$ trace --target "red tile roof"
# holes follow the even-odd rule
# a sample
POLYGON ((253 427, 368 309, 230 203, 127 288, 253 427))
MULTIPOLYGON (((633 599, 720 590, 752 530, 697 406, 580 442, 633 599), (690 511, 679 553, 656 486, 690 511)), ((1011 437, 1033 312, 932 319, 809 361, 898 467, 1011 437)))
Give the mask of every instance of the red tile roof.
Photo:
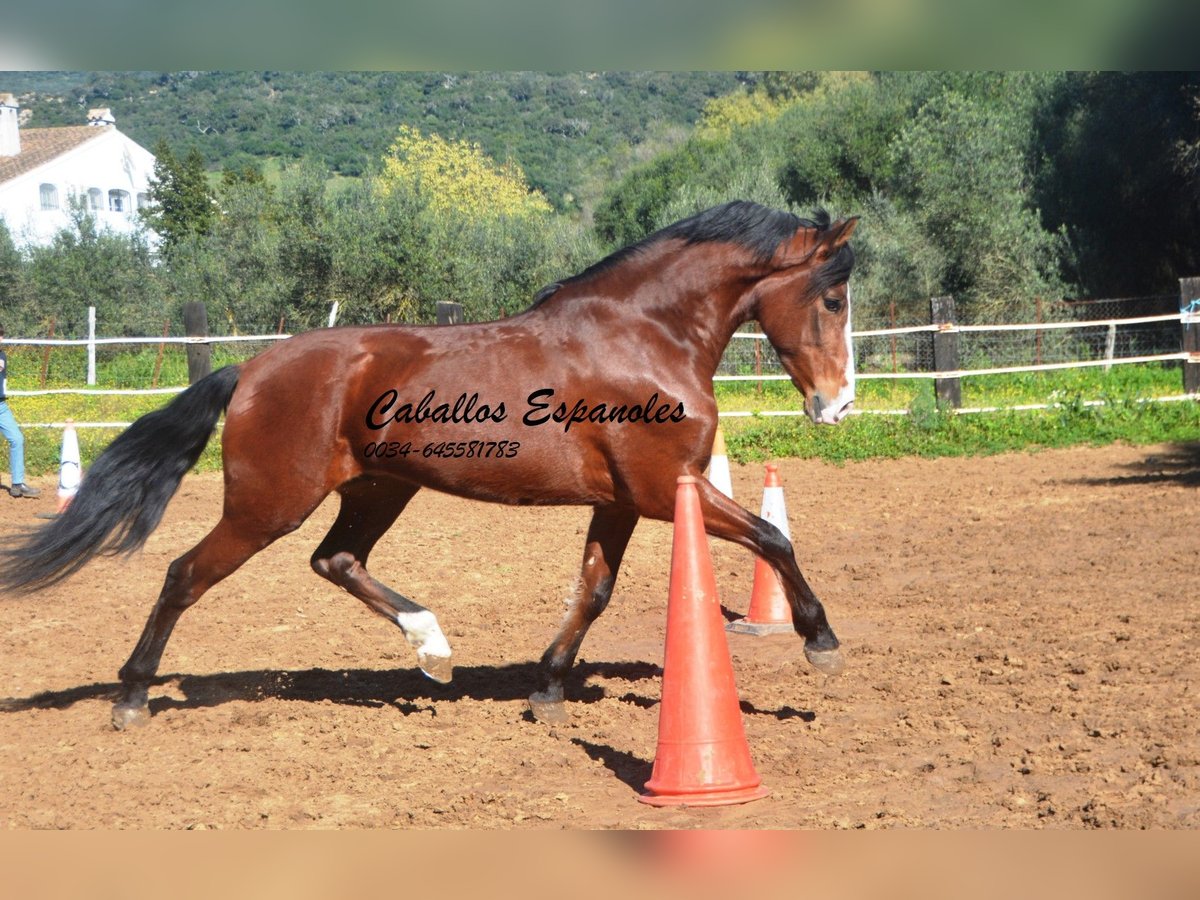
POLYGON ((0 157, 0 184, 27 172, 100 135, 114 130, 114 126, 65 126, 60 127, 23 129, 19 131, 21 151, 17 156, 0 157))

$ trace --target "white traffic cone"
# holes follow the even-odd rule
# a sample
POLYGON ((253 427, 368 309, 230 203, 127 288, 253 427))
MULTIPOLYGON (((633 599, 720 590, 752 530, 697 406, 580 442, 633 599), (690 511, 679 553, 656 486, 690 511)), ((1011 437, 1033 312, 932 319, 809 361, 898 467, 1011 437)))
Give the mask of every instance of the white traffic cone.
MULTIPOLYGON (((756 558, 751 600, 746 617, 729 623, 725 629, 730 632, 760 635, 790 632, 794 630, 791 609, 775 571, 762 558, 756 558)), ((790 541, 790 535, 782 485, 776 464, 767 464, 761 517, 777 527, 790 541)))
POLYGON ((708 481, 728 498, 733 499, 730 466, 722 430, 718 424, 716 432, 708 474, 708 481))
POLYGON ((79 444, 77 434, 72 420, 68 420, 65 426, 60 455, 60 468, 57 492, 57 513, 63 513, 77 492, 82 478, 79 444))

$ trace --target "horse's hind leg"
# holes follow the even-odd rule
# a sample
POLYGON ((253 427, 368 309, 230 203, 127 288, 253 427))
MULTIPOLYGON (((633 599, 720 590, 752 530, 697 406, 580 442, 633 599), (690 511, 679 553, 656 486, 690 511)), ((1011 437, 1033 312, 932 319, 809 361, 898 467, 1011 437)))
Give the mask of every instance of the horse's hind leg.
POLYGON ((252 556, 279 537, 297 527, 304 517, 266 532, 238 526, 226 515, 209 534, 191 550, 170 564, 163 588, 132 654, 119 673, 123 688, 121 696, 113 707, 112 723, 119 731, 131 724, 144 724, 148 719, 148 689, 159 667, 163 652, 175 625, 184 611, 198 600, 206 591, 233 572, 252 556))
POLYGON ((446 683, 452 679, 451 650, 433 613, 377 581, 366 570, 367 557, 377 541, 390 527, 419 488, 410 484, 361 481, 343 487, 341 508, 333 526, 311 558, 314 571, 351 593, 374 611, 400 627, 409 643, 417 652, 419 665, 423 672, 435 681, 446 683))
POLYGON ((634 510, 622 507, 599 507, 594 511, 586 540, 579 587, 558 634, 543 655, 541 663, 545 680, 544 689, 529 698, 531 712, 540 720, 552 722, 565 720, 564 701, 564 681, 572 667, 580 646, 590 625, 604 610, 609 602, 622 558, 639 516, 634 510))

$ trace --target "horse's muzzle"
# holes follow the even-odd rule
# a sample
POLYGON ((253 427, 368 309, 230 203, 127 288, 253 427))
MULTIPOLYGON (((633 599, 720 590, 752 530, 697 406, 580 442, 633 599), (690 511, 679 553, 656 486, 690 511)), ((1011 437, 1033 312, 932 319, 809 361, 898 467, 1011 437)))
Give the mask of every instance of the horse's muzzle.
POLYGON ((814 424, 823 425, 833 425, 838 423, 847 416, 853 407, 853 400, 847 400, 839 406, 827 405, 820 394, 814 394, 806 405, 808 414, 814 424))

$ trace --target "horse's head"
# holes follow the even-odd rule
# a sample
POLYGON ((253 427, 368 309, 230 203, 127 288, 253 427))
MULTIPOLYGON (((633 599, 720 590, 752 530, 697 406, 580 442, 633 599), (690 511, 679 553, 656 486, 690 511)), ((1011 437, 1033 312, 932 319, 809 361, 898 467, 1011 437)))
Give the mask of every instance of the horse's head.
POLYGON ((828 224, 828 219, 814 227, 800 227, 792 238, 780 245, 771 260, 771 271, 758 282, 752 294, 753 316, 758 320, 795 386, 805 396, 805 410, 815 424, 835 424, 848 413, 854 400, 855 380, 851 333, 848 279, 855 259, 848 242, 858 222, 857 216, 828 224))

